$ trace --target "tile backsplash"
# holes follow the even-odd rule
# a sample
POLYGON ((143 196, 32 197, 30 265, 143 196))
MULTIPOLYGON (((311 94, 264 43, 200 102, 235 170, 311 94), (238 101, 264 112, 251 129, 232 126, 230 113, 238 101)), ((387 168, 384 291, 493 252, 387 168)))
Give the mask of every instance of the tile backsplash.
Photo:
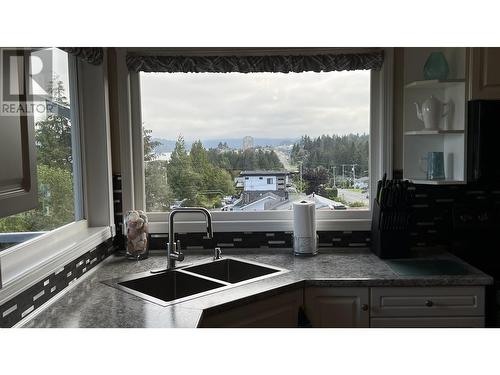
MULTIPOLYGON (((201 249, 213 249, 214 247, 229 248, 291 248, 293 245, 292 240, 293 236, 293 232, 214 232, 214 239, 208 239, 204 233, 178 233, 176 237, 181 243, 182 249, 198 248, 201 249)), ((370 231, 318 231, 319 247, 365 247, 369 246, 370 238, 370 231)), ((152 234, 150 240, 150 249, 166 249, 166 244, 168 241, 168 234, 152 234)))
POLYGON ((454 237, 454 233, 461 231, 460 225, 470 228, 472 226, 479 228, 484 227, 496 226, 500 227, 500 186, 490 185, 474 185, 448 185, 443 186, 417 185, 415 201, 413 205, 414 213, 410 231, 411 241, 413 246, 421 247, 439 245, 449 245, 454 237), (466 222, 459 224, 463 218, 466 222))

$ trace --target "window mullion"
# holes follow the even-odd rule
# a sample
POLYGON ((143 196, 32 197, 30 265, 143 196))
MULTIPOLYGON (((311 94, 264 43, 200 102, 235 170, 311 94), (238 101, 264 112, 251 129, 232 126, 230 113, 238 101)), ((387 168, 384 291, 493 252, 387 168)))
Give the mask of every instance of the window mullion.
POLYGON ((74 206, 75 216, 75 222, 84 218, 83 191, 81 144, 80 124, 79 117, 80 119, 79 106, 78 84, 77 71, 77 62, 76 57, 72 55, 68 55, 69 86, 71 102, 70 101, 71 133, 72 151, 73 173, 74 206))

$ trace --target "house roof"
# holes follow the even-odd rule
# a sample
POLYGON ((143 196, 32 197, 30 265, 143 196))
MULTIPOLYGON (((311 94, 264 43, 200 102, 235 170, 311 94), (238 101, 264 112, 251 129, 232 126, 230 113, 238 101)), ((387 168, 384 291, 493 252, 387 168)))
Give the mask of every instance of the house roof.
MULTIPOLYGON (((305 195, 301 198, 302 199, 306 199, 315 203, 316 210, 320 210, 322 209, 327 210, 338 209, 345 206, 342 203, 334 201, 325 197, 321 196, 317 194, 311 194, 309 195, 305 195)), ((283 201, 279 201, 273 202, 266 206, 266 210, 293 210, 293 202, 300 200, 300 199, 288 199, 283 201)))
POLYGON ((283 171, 285 170, 280 171, 264 170, 251 170, 247 171, 242 171, 240 172, 240 176, 276 176, 287 175, 290 173, 287 171, 283 171))
POLYGON ((271 192, 267 192, 248 203, 243 203, 241 199, 241 197, 239 200, 234 203, 234 207, 238 207, 239 208, 243 211, 247 210, 252 207, 263 201, 277 201, 282 199, 281 197, 271 192))

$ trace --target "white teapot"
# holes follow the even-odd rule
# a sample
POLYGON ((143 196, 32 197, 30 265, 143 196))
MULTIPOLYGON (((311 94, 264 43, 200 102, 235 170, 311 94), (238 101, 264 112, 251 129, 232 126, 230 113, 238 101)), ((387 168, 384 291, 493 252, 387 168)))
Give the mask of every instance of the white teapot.
POLYGON ((421 109, 418 103, 415 102, 417 112, 417 116, 419 120, 423 121, 425 129, 430 130, 438 130, 441 120, 449 114, 450 102, 442 102, 438 99, 431 95, 430 98, 426 99, 422 104, 421 109))

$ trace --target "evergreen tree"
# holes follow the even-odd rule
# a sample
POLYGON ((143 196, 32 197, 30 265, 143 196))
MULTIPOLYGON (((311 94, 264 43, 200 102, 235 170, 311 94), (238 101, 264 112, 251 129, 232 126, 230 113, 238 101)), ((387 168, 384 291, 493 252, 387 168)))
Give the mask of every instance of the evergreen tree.
MULTIPOLYGON (((61 168, 71 172, 72 170, 71 124, 69 119, 63 116, 48 112, 45 120, 38 122, 35 127, 35 134, 37 149, 37 155, 38 163, 57 168, 61 168)), ((63 82, 54 77, 47 91, 51 95, 52 101, 62 106, 70 107, 66 96, 63 82)))
POLYGON ((152 131, 143 127, 144 164, 145 185, 146 203, 146 211, 151 212, 157 211, 162 212, 167 211, 174 200, 171 190, 168 184, 168 162, 165 160, 157 160, 157 157, 154 151, 161 143, 157 141, 153 141, 151 135, 152 131))
POLYGON ((186 200, 187 205, 196 205, 197 187, 199 183, 199 176, 193 169, 190 156, 188 154, 185 147, 185 142, 182 136, 179 136, 169 162, 168 165, 168 172, 169 184, 176 199, 181 200, 186 200))

